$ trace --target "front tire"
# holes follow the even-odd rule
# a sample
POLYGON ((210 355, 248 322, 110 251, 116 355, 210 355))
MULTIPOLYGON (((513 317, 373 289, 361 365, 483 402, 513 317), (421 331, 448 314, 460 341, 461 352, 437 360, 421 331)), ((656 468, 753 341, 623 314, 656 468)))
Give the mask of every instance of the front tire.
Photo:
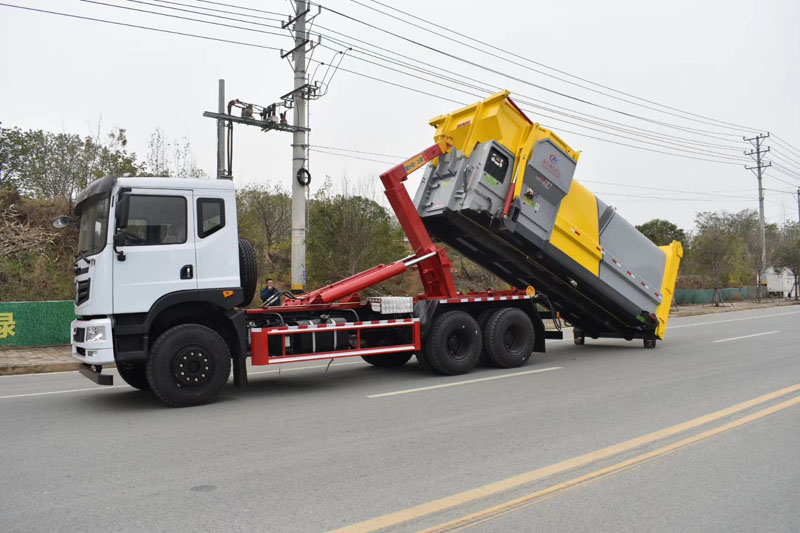
POLYGON ((184 407, 209 403, 214 400, 227 382, 231 368, 231 355, 227 345, 221 336, 209 328, 198 324, 183 324, 169 329, 160 335, 152 347, 146 368, 147 379, 154 393, 169 406, 184 407))
POLYGON ((139 390, 146 391, 150 391, 151 388, 146 375, 146 367, 144 364, 124 363, 116 363, 117 370, 121 378, 130 386, 139 390))
POLYGON ((481 353, 482 345, 482 334, 476 320, 464 311, 455 310, 443 313, 435 319, 426 340, 425 353, 429 364, 438 373, 448 375, 464 374, 472 370, 477 363, 481 353))

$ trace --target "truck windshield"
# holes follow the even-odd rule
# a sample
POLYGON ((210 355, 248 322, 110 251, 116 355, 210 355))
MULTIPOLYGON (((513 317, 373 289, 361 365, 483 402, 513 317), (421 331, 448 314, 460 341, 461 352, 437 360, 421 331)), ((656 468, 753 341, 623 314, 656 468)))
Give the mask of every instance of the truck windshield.
POLYGON ((86 255, 92 255, 102 251, 106 244, 107 240, 107 234, 109 203, 109 196, 105 194, 86 199, 81 211, 80 226, 78 249, 86 255))

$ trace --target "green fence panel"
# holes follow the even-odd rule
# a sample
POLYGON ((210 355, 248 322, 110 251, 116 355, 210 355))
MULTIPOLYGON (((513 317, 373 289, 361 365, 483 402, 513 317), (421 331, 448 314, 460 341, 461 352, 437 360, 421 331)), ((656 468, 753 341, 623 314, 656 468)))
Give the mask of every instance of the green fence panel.
MULTIPOLYGON (((675 291, 675 300, 678 305, 687 304, 709 304, 713 301, 714 289, 693 290, 680 289, 675 291)), ((754 286, 746 288, 730 288, 720 289, 720 293, 723 302, 728 302, 746 300, 752 300, 756 298, 754 286)))
POLYGON ((70 322, 75 318, 74 311, 74 305, 72 301, 45 301, 41 302, 0 302, 0 348, 7 347, 23 347, 62 344, 70 344, 70 322))

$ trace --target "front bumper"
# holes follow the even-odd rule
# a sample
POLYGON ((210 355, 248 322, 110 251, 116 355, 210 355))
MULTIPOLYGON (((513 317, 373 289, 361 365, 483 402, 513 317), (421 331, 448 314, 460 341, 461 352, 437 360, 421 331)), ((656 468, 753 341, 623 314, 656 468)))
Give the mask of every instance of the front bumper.
POLYGON ((101 319, 83 320, 74 320, 71 324, 71 330, 72 340, 71 344, 73 357, 82 363, 92 365, 99 365, 114 364, 115 361, 112 334, 112 324, 110 319, 106 318, 101 319), (90 342, 84 341, 86 329, 90 326, 103 326, 105 329, 105 339, 90 342))

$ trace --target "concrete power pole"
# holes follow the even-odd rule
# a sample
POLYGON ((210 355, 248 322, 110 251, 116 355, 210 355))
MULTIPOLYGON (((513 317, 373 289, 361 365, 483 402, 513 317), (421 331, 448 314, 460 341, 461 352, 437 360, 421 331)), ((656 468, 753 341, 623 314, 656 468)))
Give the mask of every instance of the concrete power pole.
POLYGON ((798 212, 798 222, 800 225, 800 186, 797 191, 798 212))
POLYGON ((294 22, 295 47, 294 52, 294 89, 292 94, 294 111, 294 125, 300 128, 293 133, 292 200, 291 233, 291 291, 303 292, 306 280, 306 225, 305 186, 300 181, 308 175, 306 167, 306 157, 308 145, 307 116, 307 97, 306 46, 308 42, 306 31, 306 16, 308 9, 307 0, 296 0, 296 18, 294 22))
POLYGON ((761 246, 761 256, 760 267, 757 274, 757 281, 758 285, 756 293, 756 297, 760 302, 760 296, 762 284, 762 277, 766 267, 766 240, 764 210, 764 195, 762 183, 762 178, 763 170, 771 165, 771 163, 764 165, 762 159, 762 155, 770 151, 768 146, 765 151, 761 149, 762 141, 770 136, 768 132, 766 135, 760 134, 752 138, 744 138, 742 139, 749 142, 754 146, 754 150, 744 152, 745 155, 753 157, 756 162, 756 167, 751 167, 745 166, 745 168, 752 171, 756 174, 758 183, 759 208, 761 246))
MULTIPOLYGON (((223 179, 229 177, 226 173, 226 154, 225 131, 226 125, 224 119, 217 119, 217 179, 223 179)), ((218 112, 222 116, 225 112, 225 79, 219 79, 218 112)))

